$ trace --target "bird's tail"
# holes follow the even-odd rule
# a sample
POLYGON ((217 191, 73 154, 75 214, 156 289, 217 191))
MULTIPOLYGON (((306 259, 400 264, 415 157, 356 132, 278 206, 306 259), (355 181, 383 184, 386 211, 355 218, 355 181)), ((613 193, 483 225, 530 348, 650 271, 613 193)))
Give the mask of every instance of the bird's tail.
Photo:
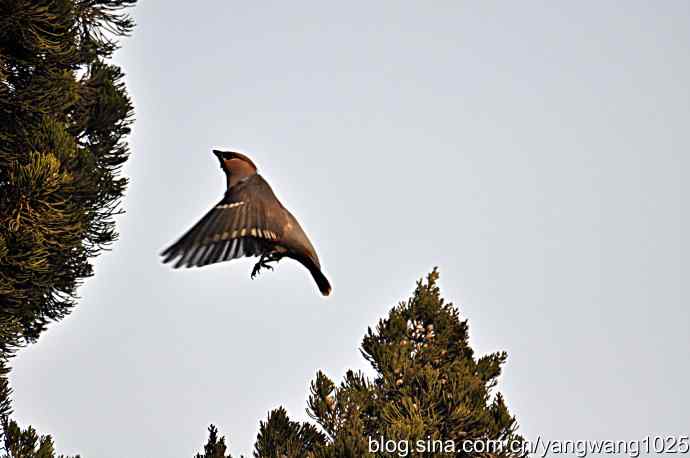
POLYGON ((328 296, 332 290, 331 286, 328 280, 318 267, 315 265, 310 265, 308 268, 314 279, 320 291, 324 296, 328 296))

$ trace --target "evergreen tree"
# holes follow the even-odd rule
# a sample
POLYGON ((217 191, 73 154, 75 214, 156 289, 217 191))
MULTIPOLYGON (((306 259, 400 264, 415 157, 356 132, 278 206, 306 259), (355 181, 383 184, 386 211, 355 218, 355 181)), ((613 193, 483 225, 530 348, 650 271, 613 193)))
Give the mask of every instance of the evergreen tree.
POLYGON ((16 319, 9 317, 0 317, 0 421, 7 418, 11 411, 10 399, 11 389, 8 382, 7 376, 9 372, 9 359, 14 353, 17 347, 21 334, 21 327, 16 319))
POLYGON ((361 352, 376 370, 376 377, 370 381, 364 374, 348 371, 339 387, 320 371, 311 385, 308 413, 323 429, 327 436, 310 435, 310 441, 296 440, 303 450, 295 455, 279 447, 294 440, 296 425, 289 420, 281 408, 272 412, 267 423, 261 426, 254 457, 296 456, 331 457, 410 456, 438 457, 459 456, 491 456, 514 457, 521 456, 522 438, 516 434, 516 419, 510 415, 501 393, 492 394, 507 356, 503 351, 476 358, 468 342, 467 320, 461 320, 457 309, 442 299, 437 285, 438 273, 435 268, 424 282, 420 280, 412 297, 391 310, 388 317, 380 321, 375 332, 370 328, 363 340, 361 352), (382 441, 396 444, 396 451, 382 447, 382 441), (280 438, 271 442, 266 437, 280 438), (275 416, 281 420, 271 422, 275 416))
MULTIPOLYGON (((119 68, 106 62, 117 47, 117 39, 132 31, 133 21, 122 11, 137 0, 0 0, 0 415, 6 428, 14 423, 8 422, 10 389, 7 382, 8 362, 16 348, 36 340, 49 322, 64 318, 74 305, 76 288, 82 280, 92 274, 91 259, 116 239, 113 216, 118 213, 118 203, 128 182, 118 175, 128 156, 126 138, 132 118, 132 106, 122 81, 123 75, 119 68)), ((36 433, 30 428, 14 437, 19 444, 30 443, 36 433)), ((53 456, 39 451, 20 454, 15 450, 10 456, 53 456)), ((50 440, 38 439, 37 450, 45 450, 50 440)))
MULTIPOLYGON (((4 435, 4 447, 5 453, 1 458, 56 458, 53 442, 51 436, 39 436, 33 428, 29 426, 26 430, 21 430, 17 424, 13 421, 9 422, 5 419, 3 423, 4 435)), ((58 458, 68 458, 61 454, 58 458)), ((72 458, 80 458, 79 455, 72 458)))
POLYGON ((270 412, 266 422, 260 422, 260 430, 255 445, 254 457, 267 458, 294 458, 313 457, 313 451, 315 447, 325 445, 326 437, 313 425, 306 423, 301 424, 289 420, 286 410, 281 407, 270 412))
POLYGON ((119 10, 136 0, 0 0, 0 305, 0 319, 17 319, 23 328, 22 338, 34 341, 48 322, 65 317, 74 303, 75 289, 81 280, 93 274, 90 259, 116 238, 113 217, 127 180, 117 176, 129 153, 124 138, 130 130, 132 107, 122 82, 123 75, 119 68, 104 62, 117 47, 111 37, 128 34, 134 23, 119 10))
POLYGON ((218 438, 218 430, 214 425, 210 425, 208 429, 209 433, 209 438, 206 445, 204 447, 204 454, 197 453, 193 458, 233 458, 230 454, 225 455, 227 448, 225 442, 225 437, 218 438))

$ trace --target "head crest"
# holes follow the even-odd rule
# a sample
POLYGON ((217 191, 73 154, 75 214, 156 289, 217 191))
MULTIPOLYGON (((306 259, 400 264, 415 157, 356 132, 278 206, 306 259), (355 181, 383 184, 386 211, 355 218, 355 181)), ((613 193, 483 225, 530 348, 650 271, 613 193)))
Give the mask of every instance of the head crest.
POLYGON ((238 159, 246 162, 252 166, 256 171, 257 167, 254 163, 249 157, 244 154, 237 152, 233 151, 229 151, 213 150, 213 152, 218 158, 220 160, 238 159))

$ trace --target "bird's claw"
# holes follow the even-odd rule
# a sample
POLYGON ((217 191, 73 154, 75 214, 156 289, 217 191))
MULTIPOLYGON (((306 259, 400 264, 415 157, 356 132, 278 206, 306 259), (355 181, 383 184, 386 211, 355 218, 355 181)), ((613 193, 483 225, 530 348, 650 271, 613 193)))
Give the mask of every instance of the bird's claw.
POLYGON ((261 272, 261 268, 265 268, 269 270, 273 270, 272 266, 267 263, 272 262, 277 262, 277 260, 270 256, 262 255, 260 259, 253 268, 251 275, 251 279, 253 279, 261 272))

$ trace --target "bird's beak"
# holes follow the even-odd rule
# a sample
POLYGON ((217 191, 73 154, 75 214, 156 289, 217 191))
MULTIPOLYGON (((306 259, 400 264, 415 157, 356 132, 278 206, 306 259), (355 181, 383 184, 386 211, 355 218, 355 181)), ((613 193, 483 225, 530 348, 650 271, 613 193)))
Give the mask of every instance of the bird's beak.
POLYGON ((213 150, 213 154, 220 160, 222 161, 222 152, 218 150, 213 150))

